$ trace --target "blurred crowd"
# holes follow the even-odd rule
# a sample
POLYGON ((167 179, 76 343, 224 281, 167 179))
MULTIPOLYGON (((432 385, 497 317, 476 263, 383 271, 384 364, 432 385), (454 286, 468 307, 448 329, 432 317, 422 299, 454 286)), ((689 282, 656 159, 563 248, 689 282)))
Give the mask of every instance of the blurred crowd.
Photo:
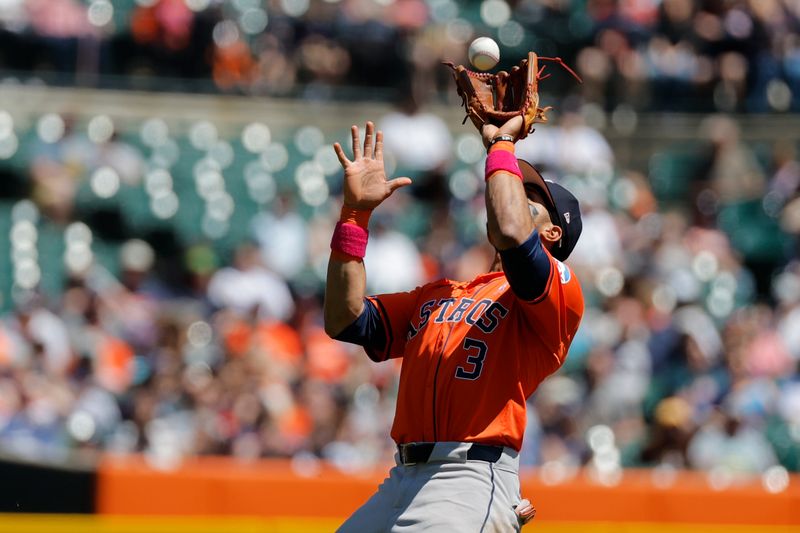
POLYGON ((533 49, 543 56, 561 56, 582 75, 586 83, 576 88, 560 73, 542 86, 544 91, 556 95, 575 94, 610 111, 620 106, 638 110, 752 112, 800 110, 800 37, 800 8, 794 0, 325 0, 4 0, 0 5, 0 53, 0 68, 21 78, 44 76, 46 81, 188 90, 217 90, 258 95, 290 95, 316 99, 336 97, 373 98, 412 91, 426 99, 437 97, 455 98, 448 71, 441 66, 442 59, 466 64, 466 48, 474 37, 486 35, 496 38, 503 52, 500 68, 510 68, 533 49))
MULTIPOLYGON (((288 457, 302 470, 323 459, 351 471, 391 460, 393 445, 389 438, 399 371, 397 363, 373 364, 360 348, 330 340, 323 331, 321 307, 329 241, 341 202, 337 166, 312 157, 243 224, 244 235, 226 253, 219 232, 182 243, 176 234, 136 232, 145 214, 91 219, 80 206, 101 203, 129 187, 153 198, 149 208, 169 225, 175 213, 157 202, 178 191, 184 209, 190 195, 179 188, 185 177, 164 150, 168 135, 146 120, 141 133, 161 131, 161 145, 136 143, 91 122, 86 130, 76 122, 67 127, 49 115, 39 120, 33 139, 18 131, 24 161, 11 164, 0 140, 5 178, 2 193, 13 282, 0 324, 0 450, 33 459, 62 459, 95 452, 144 453, 155 465, 168 467, 193 454, 229 454, 239 458, 288 457), (333 168, 321 197, 305 188, 322 167, 333 168), (63 236, 66 247, 52 247, 51 235, 63 236)), ((708 470, 721 487, 740 474, 767 474, 779 490, 786 470, 800 471, 800 263, 796 262, 800 232, 800 168, 795 143, 776 139, 765 156, 741 140, 737 123, 723 115, 708 116, 681 172, 686 183, 668 194, 655 186, 659 166, 681 154, 657 153, 648 176, 619 167, 604 136, 585 122, 582 106, 574 105, 519 145, 519 155, 537 163, 545 175, 573 189, 582 202, 584 233, 569 261, 582 283, 588 309, 564 367, 533 394, 522 460, 556 482, 585 466, 610 483, 624 466, 653 466, 666 473, 681 468, 708 470)), ((441 119, 409 103, 377 121, 384 131, 391 174, 411 175, 414 185, 392 197, 373 214, 366 264, 370 293, 401 291, 436 278, 467 279, 488 268, 494 252, 486 242, 481 140, 474 132, 453 136, 441 119)), ((197 187, 208 187, 214 166, 226 152, 213 143, 196 171, 197 187)), ((211 215, 239 178, 226 170, 225 183, 204 199, 211 215)), ((253 149, 254 130, 248 125, 242 138, 253 149)), ((238 196, 231 209, 244 210, 246 197, 238 196)), ((303 127, 289 146, 312 134, 303 127)), ((194 142, 209 125, 189 130, 194 142)))
MULTIPOLYGON (((584 233, 570 261, 584 288, 588 309, 564 367, 532 396, 522 464, 535 465, 554 483, 584 466, 611 483, 623 467, 650 466, 663 473, 682 468, 707 470, 720 487, 740 474, 767 474, 774 489, 786 470, 800 471, 800 163, 795 140, 776 137, 757 146, 742 140, 738 124, 725 114, 707 116, 691 146, 669 147, 652 156, 647 175, 621 167, 589 113, 612 112, 618 126, 640 111, 762 112, 800 111, 800 3, 789 0, 486 0, 482 1, 424 0, 3 0, 0 4, 0 68, 22 80, 41 75, 68 84, 102 85, 112 79, 179 90, 203 90, 206 80, 223 92, 318 99, 348 98, 348 87, 396 97, 394 111, 380 118, 391 174, 411 176, 415 181, 374 214, 366 263, 370 293, 401 291, 440 277, 468 279, 489 266, 493 254, 485 239, 481 140, 474 134, 451 135, 451 126, 420 107, 419 102, 456 96, 442 58, 465 63, 465 48, 479 34, 499 40, 506 69, 530 51, 563 58, 584 77, 582 86, 558 73, 542 89, 562 97, 555 120, 519 145, 518 153, 578 194, 584 213, 584 233)), ((83 454, 140 452, 165 468, 192 454, 228 454, 240 458, 291 457, 301 469, 324 459, 351 471, 392 459, 391 426, 399 366, 372 364, 359 348, 329 340, 322 328, 321 307, 329 240, 340 206, 337 162, 321 130, 303 123, 289 140, 261 124, 249 124, 235 141, 204 120, 179 133, 157 118, 145 122, 136 136, 102 115, 87 122, 48 113, 23 126, 4 110, 0 114, 0 243, 10 251, 0 262, 6 313, 0 318, 0 451, 35 459, 63 459, 83 454)))

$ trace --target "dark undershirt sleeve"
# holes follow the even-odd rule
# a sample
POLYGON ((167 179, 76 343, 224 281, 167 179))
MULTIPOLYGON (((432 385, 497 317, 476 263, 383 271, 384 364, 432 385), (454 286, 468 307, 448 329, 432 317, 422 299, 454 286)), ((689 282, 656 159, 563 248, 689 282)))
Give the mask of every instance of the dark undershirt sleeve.
POLYGON ((534 301, 541 297, 546 292, 552 269, 550 258, 541 242, 538 232, 535 228, 529 238, 518 247, 505 250, 499 252, 501 257, 504 272, 512 290, 518 298, 527 301, 534 301))
POLYGON ((357 319, 335 337, 336 340, 350 343, 377 350, 384 350, 386 343, 386 331, 376 306, 368 299, 364 299, 364 309, 357 319))

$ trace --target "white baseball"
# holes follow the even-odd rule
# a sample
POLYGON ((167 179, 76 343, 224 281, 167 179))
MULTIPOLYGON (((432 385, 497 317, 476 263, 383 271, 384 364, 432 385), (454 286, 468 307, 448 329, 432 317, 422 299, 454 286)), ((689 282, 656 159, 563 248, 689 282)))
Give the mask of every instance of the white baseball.
POLYGON ((494 40, 488 37, 478 37, 470 44, 468 52, 470 62, 476 68, 483 71, 493 68, 499 61, 500 57, 500 53, 498 45, 494 40))

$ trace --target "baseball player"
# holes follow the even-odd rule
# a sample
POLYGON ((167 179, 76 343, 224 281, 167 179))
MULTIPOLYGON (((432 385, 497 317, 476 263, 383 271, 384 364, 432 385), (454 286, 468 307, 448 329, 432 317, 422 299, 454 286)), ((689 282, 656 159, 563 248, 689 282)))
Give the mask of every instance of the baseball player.
POLYGON ((520 499, 518 457, 526 424, 526 401, 542 380, 562 366, 584 310, 581 288, 571 269, 563 263, 577 242, 582 229, 578 200, 562 186, 544 180, 532 166, 514 157, 514 149, 523 120, 517 116, 502 126, 484 125, 481 131, 487 150, 485 203, 488 217, 488 239, 498 252, 490 271, 468 281, 438 280, 407 292, 366 297, 364 260, 369 214, 397 189, 412 183, 408 178, 387 179, 384 171, 382 134, 368 121, 362 150, 357 126, 352 127, 353 160, 348 159, 339 143, 333 145, 344 171, 344 205, 332 239, 324 308, 326 333, 336 339, 361 345, 375 362, 403 358, 392 437, 397 444, 396 464, 375 494, 340 527, 340 532, 463 532, 518 531, 525 514, 531 515, 531 507, 520 499))

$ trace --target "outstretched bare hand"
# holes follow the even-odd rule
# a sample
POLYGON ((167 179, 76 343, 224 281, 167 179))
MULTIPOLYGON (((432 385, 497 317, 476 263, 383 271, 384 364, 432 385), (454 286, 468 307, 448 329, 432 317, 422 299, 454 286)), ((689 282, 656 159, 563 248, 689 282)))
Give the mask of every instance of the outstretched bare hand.
POLYGON ((344 179, 344 204, 349 207, 357 209, 374 209, 387 198, 397 189, 411 184, 411 178, 403 177, 387 180, 384 169, 383 154, 383 136, 381 130, 375 135, 373 122, 366 122, 366 133, 362 152, 359 141, 359 128, 355 125, 351 126, 353 155, 353 161, 348 159, 339 143, 333 145, 336 154, 345 172, 344 179))

